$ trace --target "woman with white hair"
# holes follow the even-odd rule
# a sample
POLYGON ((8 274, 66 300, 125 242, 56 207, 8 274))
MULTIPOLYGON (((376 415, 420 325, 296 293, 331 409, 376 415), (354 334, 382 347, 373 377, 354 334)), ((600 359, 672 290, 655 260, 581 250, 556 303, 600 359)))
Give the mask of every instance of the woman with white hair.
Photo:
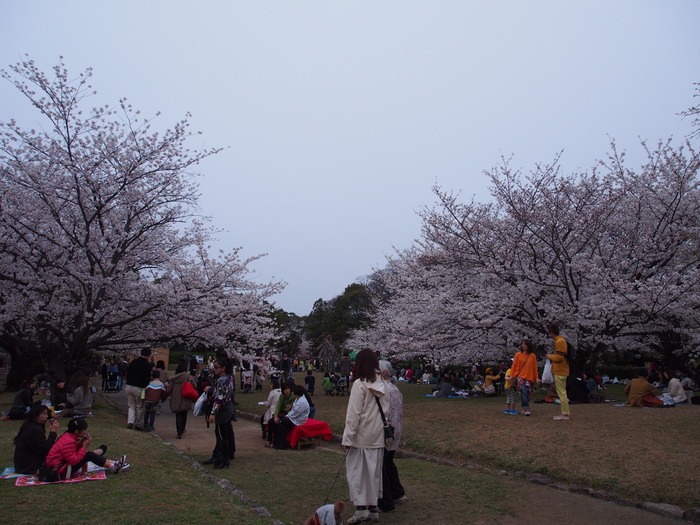
POLYGON ((385 360, 379 360, 379 367, 382 379, 385 383, 389 400, 389 412, 387 416, 387 423, 394 427, 394 439, 390 444, 386 444, 384 449, 382 470, 383 494, 378 501, 378 508, 384 512, 391 512, 395 510, 395 503, 406 501, 405 490, 400 481, 398 470, 394 462, 395 453, 399 447, 402 431, 403 396, 398 388, 394 383, 395 379, 395 374, 391 363, 385 360))

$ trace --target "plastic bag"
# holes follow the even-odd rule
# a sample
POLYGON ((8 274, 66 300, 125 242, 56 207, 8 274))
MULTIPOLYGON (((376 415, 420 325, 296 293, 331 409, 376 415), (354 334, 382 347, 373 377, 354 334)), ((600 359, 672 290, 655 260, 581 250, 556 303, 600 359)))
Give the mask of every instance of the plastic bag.
POLYGON ((551 361, 547 360, 546 361, 542 375, 541 381, 545 384, 550 384, 554 383, 554 378, 551 370, 552 366, 551 361))
POLYGON ((193 415, 196 416, 204 415, 205 412, 204 407, 207 400, 207 392, 203 392, 200 396, 195 403, 193 407, 193 415))

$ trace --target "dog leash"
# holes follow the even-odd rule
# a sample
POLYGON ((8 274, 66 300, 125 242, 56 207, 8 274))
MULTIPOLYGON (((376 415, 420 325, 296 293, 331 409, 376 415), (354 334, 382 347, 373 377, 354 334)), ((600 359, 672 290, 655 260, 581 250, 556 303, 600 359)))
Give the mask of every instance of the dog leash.
POLYGON ((333 481, 326 497, 324 501, 323 505, 327 504, 331 493, 334 486, 345 463, 345 460, 349 449, 346 449, 344 455, 343 455, 341 464, 335 477, 333 481))

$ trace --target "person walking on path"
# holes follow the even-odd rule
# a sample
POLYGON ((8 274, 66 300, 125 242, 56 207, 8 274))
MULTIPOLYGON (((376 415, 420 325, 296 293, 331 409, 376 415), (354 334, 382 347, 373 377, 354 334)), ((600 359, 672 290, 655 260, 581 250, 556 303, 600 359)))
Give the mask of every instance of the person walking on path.
POLYGON ((356 509, 354 514, 346 523, 351 524, 369 520, 378 521, 379 517, 377 505, 378 498, 382 496, 382 467, 385 442, 384 435, 384 424, 378 407, 381 402, 382 410, 388 417, 390 410, 386 384, 378 374, 379 359, 371 349, 363 349, 356 356, 354 381, 350 393, 347 409, 342 443, 346 451, 346 473, 350 497, 356 509))
POLYGON ((127 368, 126 385, 124 389, 128 404, 127 428, 139 430, 143 430, 144 402, 142 398, 142 393, 149 383, 151 378, 151 366, 149 360, 151 353, 151 348, 143 348, 139 357, 131 361, 127 368))
POLYGON ((515 382, 515 385, 520 392, 521 401, 522 415, 527 416, 531 416, 529 402, 531 393, 534 386, 539 380, 536 357, 533 351, 533 345, 528 339, 524 339, 520 342, 519 351, 515 354, 511 368, 511 381, 515 382))
POLYGON ((188 368, 189 360, 186 356, 177 367, 175 375, 171 377, 167 388, 167 392, 170 398, 170 409, 175 415, 177 439, 181 439, 186 430, 187 416, 192 407, 193 402, 182 396, 182 389, 185 382, 189 382, 196 388, 195 382, 190 374, 188 368))
POLYGON ((560 335, 558 324, 550 323, 547 327, 549 337, 553 338, 554 344, 554 353, 546 355, 546 359, 552 362, 552 373, 554 377, 556 392, 561 404, 561 414, 552 418, 557 421, 568 420, 570 416, 570 408, 566 390, 566 382, 570 372, 569 363, 567 356, 568 352, 568 346, 564 337, 560 335))

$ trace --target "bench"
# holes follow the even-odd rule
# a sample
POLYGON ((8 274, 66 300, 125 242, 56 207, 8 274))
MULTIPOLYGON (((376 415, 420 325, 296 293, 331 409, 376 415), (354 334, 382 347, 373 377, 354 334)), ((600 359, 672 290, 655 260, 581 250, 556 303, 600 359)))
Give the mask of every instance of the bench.
POLYGON ((332 438, 332 431, 327 423, 319 420, 309 418, 303 425, 297 426, 290 430, 287 436, 291 448, 301 449, 303 447, 312 447, 318 445, 321 439, 329 442, 332 438))

